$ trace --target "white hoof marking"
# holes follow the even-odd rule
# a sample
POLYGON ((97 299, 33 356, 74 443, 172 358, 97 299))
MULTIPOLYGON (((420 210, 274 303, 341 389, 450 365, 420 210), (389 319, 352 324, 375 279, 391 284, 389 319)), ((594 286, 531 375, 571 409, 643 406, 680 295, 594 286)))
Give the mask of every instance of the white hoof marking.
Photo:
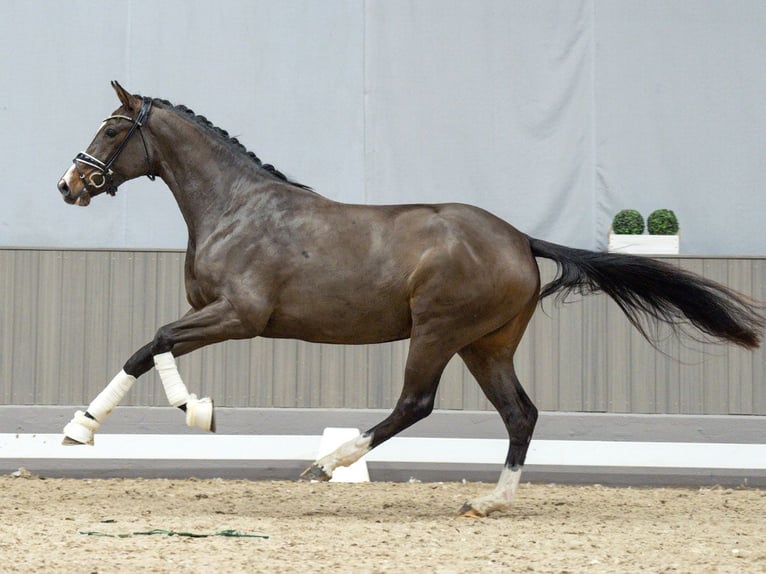
POLYGON ((333 477, 336 468, 350 466, 370 451, 371 436, 358 435, 358 436, 344 443, 329 454, 321 457, 315 464, 326 472, 328 476, 333 477))
MULTIPOLYGON (((339 447, 350 442, 356 444, 360 435, 359 430, 355 428, 342 428, 328 427, 324 429, 320 443, 317 458, 324 460, 325 457, 337 451, 339 447)), ((331 476, 330 482, 344 482, 348 483, 365 482, 369 482, 369 474, 366 462, 363 456, 346 466, 338 466, 327 473, 331 476)))
POLYGON ((505 467, 502 472, 499 480, 493 492, 470 501, 466 505, 480 514, 485 516, 494 511, 505 511, 510 509, 521 477, 521 468, 509 468, 505 467))

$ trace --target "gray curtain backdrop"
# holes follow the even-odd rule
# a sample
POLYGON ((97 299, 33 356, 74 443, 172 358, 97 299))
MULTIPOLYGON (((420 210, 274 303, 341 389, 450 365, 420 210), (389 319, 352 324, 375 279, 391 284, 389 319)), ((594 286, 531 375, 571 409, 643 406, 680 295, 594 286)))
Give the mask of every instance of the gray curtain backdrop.
POLYGON ((612 215, 631 206, 646 215, 655 208, 673 208, 682 223, 682 254, 766 255, 762 222, 766 209, 766 157, 766 3, 759 0, 730 2, 662 0, 462 1, 428 0, 217 1, 137 0, 116 2, 4 0, 0 22, 0 153, 1 169, 0 246, 180 248, 187 242, 184 224, 165 185, 144 179, 124 184, 116 198, 100 197, 85 210, 64 205, 54 186, 76 152, 85 147, 100 123, 118 105, 108 81, 115 78, 130 90, 187 105, 230 132, 266 161, 329 197, 346 202, 381 203, 462 201, 483 206, 532 235, 575 246, 603 250, 612 215))

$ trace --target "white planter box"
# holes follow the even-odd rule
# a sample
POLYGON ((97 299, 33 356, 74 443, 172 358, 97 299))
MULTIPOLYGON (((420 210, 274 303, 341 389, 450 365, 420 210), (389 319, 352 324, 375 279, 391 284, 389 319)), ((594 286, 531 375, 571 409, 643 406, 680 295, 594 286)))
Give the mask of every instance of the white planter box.
POLYGON ((679 254, 680 239, 680 235, 644 235, 616 234, 609 232, 608 252, 613 253, 626 253, 644 255, 654 255, 675 254, 679 254))

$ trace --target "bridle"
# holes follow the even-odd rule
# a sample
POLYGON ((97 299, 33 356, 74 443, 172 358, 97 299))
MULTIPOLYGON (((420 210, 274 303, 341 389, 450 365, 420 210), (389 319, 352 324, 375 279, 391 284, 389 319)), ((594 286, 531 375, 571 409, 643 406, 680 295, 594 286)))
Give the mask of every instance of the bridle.
POLYGON ((124 138, 105 163, 86 152, 79 152, 72 162, 86 191, 92 197, 100 193, 105 192, 112 196, 116 194, 117 188, 112 178, 113 172, 111 168, 127 145, 134 133, 138 131, 142 141, 145 153, 147 168, 146 176, 151 180, 155 180, 147 145, 141 128, 147 121, 152 104, 151 98, 144 96, 140 110, 136 118, 120 115, 109 116, 104 121, 115 119, 128 120, 133 124, 124 138), (87 178, 78 164, 83 164, 95 169, 87 178))

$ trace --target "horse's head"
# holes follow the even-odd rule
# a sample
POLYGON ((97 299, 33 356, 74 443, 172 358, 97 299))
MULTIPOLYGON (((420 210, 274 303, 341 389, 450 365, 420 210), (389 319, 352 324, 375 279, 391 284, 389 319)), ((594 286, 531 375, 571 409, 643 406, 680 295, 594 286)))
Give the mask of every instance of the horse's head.
POLYGON ((86 207, 95 195, 104 192, 114 195, 122 182, 144 175, 154 180, 154 174, 148 146, 142 128, 149 118, 152 102, 150 98, 143 98, 130 94, 114 80, 112 85, 122 105, 103 121, 94 138, 85 151, 76 155, 72 165, 60 180, 57 187, 67 203, 86 207))

